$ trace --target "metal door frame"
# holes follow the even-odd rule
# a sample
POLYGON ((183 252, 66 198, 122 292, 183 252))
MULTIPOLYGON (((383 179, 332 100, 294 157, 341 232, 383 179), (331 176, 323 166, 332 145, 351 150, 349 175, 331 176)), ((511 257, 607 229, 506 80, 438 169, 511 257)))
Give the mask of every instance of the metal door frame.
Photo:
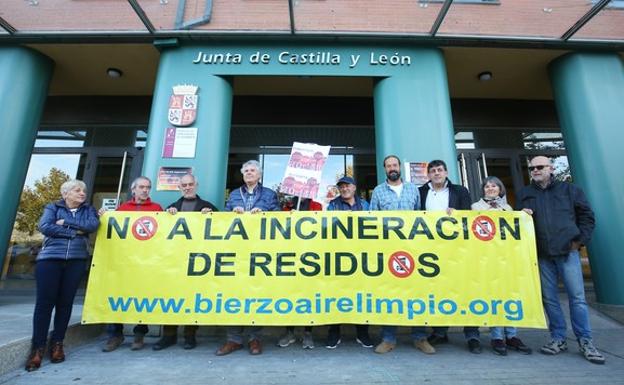
POLYGON ((82 179, 86 183, 88 195, 87 201, 91 202, 95 180, 95 174, 97 167, 97 159, 101 157, 123 157, 123 153, 127 151, 129 157, 132 157, 132 160, 129 171, 129 181, 141 175, 143 160, 143 153, 142 148, 130 147, 84 147, 80 148, 76 147, 51 147, 37 148, 33 149, 32 155, 47 154, 75 154, 86 155, 86 159, 82 179))
POLYGON ((520 190, 524 185, 523 171, 521 162, 524 156, 528 157, 542 155, 550 157, 563 156, 567 156, 566 150, 542 150, 485 148, 483 149, 457 149, 460 168, 461 184, 468 183, 467 187, 471 194, 471 198, 475 201, 479 199, 481 194, 479 190, 484 176, 483 168, 480 169, 480 162, 484 157, 487 168, 487 158, 507 158, 510 162, 510 170, 513 183, 513 186, 506 186, 508 189, 513 188, 516 195, 519 194, 520 190))

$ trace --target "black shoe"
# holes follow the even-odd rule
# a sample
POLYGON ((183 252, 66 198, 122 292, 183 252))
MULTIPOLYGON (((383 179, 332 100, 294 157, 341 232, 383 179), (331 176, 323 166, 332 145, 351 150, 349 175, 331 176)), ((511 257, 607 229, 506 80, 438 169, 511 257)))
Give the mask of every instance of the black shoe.
POLYGON ((169 347, 176 344, 177 342, 177 337, 175 336, 163 336, 153 345, 152 349, 156 351, 158 351, 169 347))
POLYGON ((523 343, 520 339, 516 337, 513 337, 509 339, 506 339, 506 346, 511 349, 521 352, 525 354, 531 354, 532 352, 531 348, 530 348, 523 343))
POLYGON ((326 344, 326 348, 330 349, 334 349, 341 343, 341 339, 339 334, 331 334, 331 332, 328 336, 326 344))
POLYGON ((449 339, 448 340, 448 335, 446 334, 442 336, 436 334, 432 334, 426 338, 431 345, 437 345, 441 344, 448 343, 449 339))
POLYGON ((482 351, 481 345, 479 340, 475 339, 469 339, 468 342, 467 341, 469 351, 474 354, 480 354, 482 351))
POLYGON ((194 349, 197 346, 197 342, 195 336, 185 336, 184 338, 184 342, 183 349, 188 350, 194 349))
POLYGON ((372 348, 374 345, 371 340, 368 334, 364 334, 357 337, 356 340, 359 344, 366 348, 372 348))
POLYGON ((505 343, 502 339, 495 339, 491 341, 491 344, 494 352, 497 354, 505 356, 507 355, 507 349, 505 343))

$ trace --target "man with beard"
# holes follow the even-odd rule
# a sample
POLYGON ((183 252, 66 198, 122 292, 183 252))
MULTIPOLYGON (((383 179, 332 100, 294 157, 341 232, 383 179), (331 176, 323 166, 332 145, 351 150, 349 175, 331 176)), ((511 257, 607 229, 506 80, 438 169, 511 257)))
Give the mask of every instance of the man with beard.
MULTIPOLYGON (((390 155, 384 158, 383 165, 387 178, 385 182, 379 185, 374 189, 369 210, 383 211, 382 210, 420 210, 420 195, 417 186, 411 183, 404 183, 401 178, 401 163, 399 159, 396 155, 390 155)), ((375 348, 375 352, 381 354, 389 352, 396 346, 396 326, 384 326, 382 329, 382 342, 375 348)), ((424 327, 412 327, 412 333, 413 343, 414 347, 427 354, 434 354, 435 350, 426 339, 427 335, 424 327)))
MULTIPOLYGON (((464 186, 452 184, 448 177, 448 170, 445 162, 441 160, 433 160, 427 164, 427 171, 429 182, 419 188, 421 197, 421 210, 432 211, 443 211, 448 215, 452 215, 453 210, 471 210, 471 199, 468 191, 464 186)), ((478 354, 482 351, 479 338, 480 336, 478 327, 464 327, 464 335, 471 353, 478 354)), ((429 342, 434 345, 448 342, 448 327, 434 327, 433 332, 428 338, 429 342)))

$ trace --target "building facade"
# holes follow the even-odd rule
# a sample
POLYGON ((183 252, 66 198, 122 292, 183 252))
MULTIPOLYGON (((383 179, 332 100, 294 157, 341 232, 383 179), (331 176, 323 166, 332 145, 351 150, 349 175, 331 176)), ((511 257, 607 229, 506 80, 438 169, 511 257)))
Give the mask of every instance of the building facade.
POLYGON ((621 171, 624 112, 624 5, 622 1, 556 0, 444 0, 343 1, 339 0, 158 0, 78 2, 67 0, 7 0, 0 7, 0 87, 0 137, 5 148, 1 155, 0 188, 5 201, 0 228, 0 244, 10 246, 2 264, 5 277, 29 277, 37 241, 21 242, 13 224, 19 211, 20 193, 55 167, 88 183, 91 201, 97 208, 127 189, 130 179, 142 174, 153 179, 153 199, 165 205, 177 199, 175 176, 190 170, 200 177, 200 196, 222 206, 229 191, 241 184, 240 167, 248 159, 260 159, 264 169, 264 184, 272 188, 280 182, 293 141, 332 145, 319 199, 331 198, 333 182, 344 173, 354 175, 364 196, 383 178, 382 158, 395 153, 405 162, 447 161, 451 179, 468 186, 476 200, 481 180, 488 175, 498 175, 507 186, 511 203, 520 187, 528 182, 527 158, 540 153, 554 157, 561 178, 571 178, 584 188, 597 214, 596 234, 589 249, 592 277, 600 303, 624 305, 624 282, 617 276, 624 268, 615 242, 624 231, 624 179, 621 171))

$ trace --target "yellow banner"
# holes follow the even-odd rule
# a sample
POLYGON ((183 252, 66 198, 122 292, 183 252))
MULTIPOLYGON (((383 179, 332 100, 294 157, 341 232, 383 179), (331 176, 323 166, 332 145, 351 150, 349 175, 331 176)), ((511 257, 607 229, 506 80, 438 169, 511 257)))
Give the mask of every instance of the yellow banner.
POLYGON ((83 323, 118 322, 123 323, 225 325, 317 325, 337 323, 407 325, 515 326, 545 328, 533 227, 531 217, 523 213, 456 211, 451 217, 439 212, 386 211, 382 212, 331 212, 278 212, 253 214, 215 213, 108 213, 101 218, 83 313, 83 323))

